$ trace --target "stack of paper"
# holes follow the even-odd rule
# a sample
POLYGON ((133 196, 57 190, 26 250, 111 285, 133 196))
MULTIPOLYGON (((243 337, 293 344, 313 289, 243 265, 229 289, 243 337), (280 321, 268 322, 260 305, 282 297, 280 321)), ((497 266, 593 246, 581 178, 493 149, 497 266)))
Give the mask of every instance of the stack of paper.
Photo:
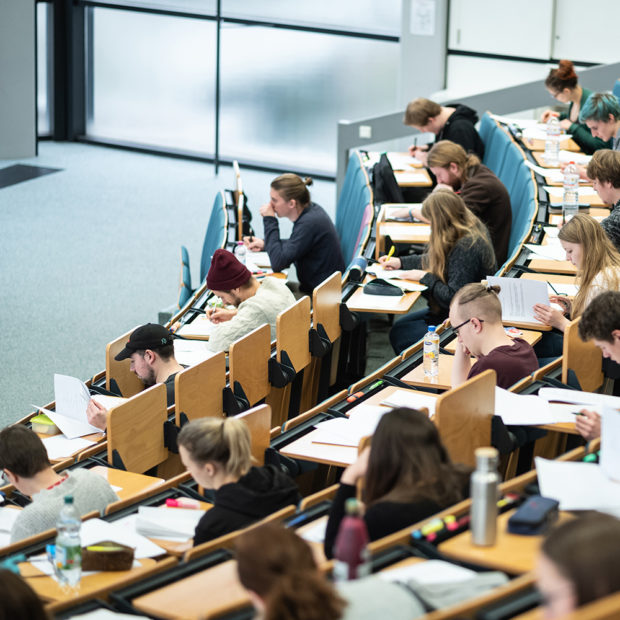
POLYGON ((176 508, 139 506, 135 527, 138 533, 148 537, 184 541, 193 537, 197 524, 206 511, 199 510, 176 508))
POLYGON ((271 268, 271 264, 269 256, 267 252, 263 251, 257 252, 252 251, 246 253, 246 262, 249 262, 259 267, 271 268))
MULTIPOLYGON (((547 135, 546 124, 539 123, 535 126, 531 126, 527 127, 523 130, 523 134, 524 138, 531 140, 541 140, 546 141, 547 135)), ((560 134, 560 141, 567 140, 573 136, 570 134, 560 134)))
POLYGON ((408 170, 414 167, 422 167, 422 162, 416 158, 404 152, 388 152, 387 156, 393 170, 408 170))
POLYGON ((2 507, 0 510, 0 547, 7 546, 10 542, 10 533, 12 528, 20 513, 19 509, 8 507, 2 507))
POLYGON ((499 298, 502 306, 502 320, 506 322, 525 323, 538 323, 534 316, 533 308, 536 303, 550 305, 546 282, 534 280, 488 276, 487 281, 489 285, 496 285, 500 286, 499 298))
POLYGON ((177 332, 180 336, 191 337, 207 337, 211 335, 216 326, 204 315, 196 317, 192 322, 185 324, 178 329, 177 332))
POLYGON ((63 435, 57 435, 52 437, 41 439, 48 453, 48 457, 51 461, 69 457, 94 445, 96 442, 84 439, 80 437, 69 439, 63 435))
POLYGON ((381 417, 390 410, 386 407, 361 404, 354 408, 348 418, 336 418, 319 423, 314 427, 318 430, 312 434, 312 442, 355 447, 359 445, 362 438, 373 434, 381 417))
POLYGON ((587 165, 593 157, 591 155, 587 155, 583 153, 580 153, 564 150, 563 149, 559 151, 559 163, 565 163, 574 162, 575 164, 582 165, 587 165))
POLYGON ((174 347, 174 351, 175 357, 179 364, 186 366, 194 366, 217 354, 208 350, 208 346, 207 342, 200 340, 186 340, 176 339, 173 341, 174 347))
POLYGON ((552 404, 537 395, 522 395, 510 392, 496 386, 495 391, 495 414, 501 417, 505 425, 518 425, 523 426, 562 423, 574 423, 576 407, 572 405, 552 404))
POLYGON ((378 573, 379 577, 387 581, 406 583, 409 581, 414 581, 421 584, 428 585, 457 582, 466 581, 476 577, 477 573, 470 569, 466 568, 441 560, 428 560, 426 561, 408 565, 403 567, 383 570, 378 573))
POLYGON ((437 397, 433 395, 427 395, 412 390, 400 389, 394 392, 380 404, 394 408, 405 407, 413 409, 426 408, 431 416, 435 415, 435 410, 437 397))
POLYGON ((558 243, 550 243, 546 245, 524 244, 526 248, 538 256, 547 260, 564 261, 566 260, 566 252, 562 246, 558 243))
POLYGON ((366 270, 369 273, 385 279, 397 279, 402 277, 404 270, 393 270, 385 269, 382 265, 378 263, 373 264, 368 266, 366 270))
POLYGON ((399 184, 423 184, 428 182, 428 175, 424 172, 418 172, 400 171, 395 173, 396 179, 399 184))
POLYGON ((327 523, 327 517, 323 517, 325 518, 318 519, 316 524, 300 533, 302 538, 308 542, 323 543, 325 539, 325 535, 327 523))

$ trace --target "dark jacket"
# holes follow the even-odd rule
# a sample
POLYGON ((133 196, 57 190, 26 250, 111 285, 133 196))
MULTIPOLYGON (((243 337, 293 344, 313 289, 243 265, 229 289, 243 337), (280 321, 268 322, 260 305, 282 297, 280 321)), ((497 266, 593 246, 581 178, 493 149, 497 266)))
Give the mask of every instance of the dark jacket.
POLYGON ((476 111, 464 105, 453 103, 446 106, 456 108, 445 125, 437 135, 435 141, 448 140, 460 145, 468 152, 474 153, 482 160, 484 153, 484 144, 475 128, 475 123, 479 120, 476 111))
POLYGON ((252 467, 249 472, 240 478, 238 482, 223 485, 214 493, 214 505, 200 520, 195 530, 194 545, 197 545, 247 526, 289 505, 299 503, 300 497, 295 482, 271 464, 264 467, 252 467))

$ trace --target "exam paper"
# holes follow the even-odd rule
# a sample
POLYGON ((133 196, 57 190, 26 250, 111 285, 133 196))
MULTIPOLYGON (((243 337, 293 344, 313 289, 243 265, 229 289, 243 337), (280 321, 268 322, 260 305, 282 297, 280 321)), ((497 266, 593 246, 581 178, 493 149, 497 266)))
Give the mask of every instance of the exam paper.
POLYGON ((428 182, 428 176, 423 172, 419 172, 399 171, 394 174, 399 184, 414 184, 418 183, 423 184, 428 182))
POLYGON ((495 387, 495 414, 501 417, 505 425, 523 426, 562 423, 575 423, 575 416, 572 412, 576 408, 571 405, 553 405, 535 395, 520 395, 501 388, 495 387))
POLYGON ((390 410, 386 407, 360 404, 352 410, 348 418, 336 418, 319 423, 314 427, 318 430, 312 436, 312 442, 357 447, 362 438, 373 434, 382 416, 390 410))
POLYGON ((541 126, 546 128, 546 125, 543 125, 539 120, 535 119, 526 119, 511 117, 495 114, 490 114, 491 118, 501 123, 511 125, 515 125, 520 128, 533 127, 541 126))
POLYGON ((251 263, 259 267, 265 267, 270 268, 271 264, 269 256, 267 252, 263 251, 256 252, 252 251, 248 251, 246 254, 246 261, 251 263))
POLYGON ((409 241, 430 237, 431 231, 430 225, 423 224, 419 224, 404 226, 398 223, 383 223, 381 226, 381 233, 385 236, 389 236, 403 243, 409 241))
POLYGON ((174 347, 174 351, 175 357, 179 364, 186 366, 194 366, 211 357, 218 353, 209 350, 207 342, 199 340, 186 340, 176 339, 173 341, 174 347))
POLYGON ((579 287, 573 284, 555 283, 547 283, 548 287, 548 295, 563 295, 573 297, 578 293, 579 287))
POLYGON ((426 290, 428 287, 425 285, 413 282, 392 278, 385 278, 387 282, 399 287, 404 291, 411 292, 419 291, 420 292, 426 290))
POLYGON ((617 449, 620 444, 620 409, 609 407, 604 407, 602 412, 601 421, 601 443, 600 464, 603 471, 607 477, 617 482, 620 482, 620 450, 617 449))
POLYGON ((11 530, 21 511, 20 509, 8 507, 2 507, 0 510, 0 533, 6 533, 10 534, 11 530))
POLYGON ((408 215, 403 218, 398 218, 393 214, 397 211, 401 211, 403 208, 408 210, 414 208, 414 207, 421 208, 422 203, 401 203, 399 204, 392 204, 388 206, 385 206, 385 220, 410 221, 408 215))
POLYGON ((524 244, 526 248, 538 256, 549 260, 564 261, 566 260, 566 252, 562 246, 551 243, 547 245, 524 244))
MULTIPOLYGON (((544 185, 544 190, 548 193, 549 197, 549 201, 551 205, 561 205, 563 200, 563 187, 544 185)), ((583 201, 583 197, 587 196, 591 196, 596 194, 595 190, 590 186, 578 187, 578 195, 581 203, 583 201)))
POLYGON ((193 537, 198 523, 206 511, 202 510, 177 508, 140 506, 135 521, 136 532, 144 536, 179 541, 185 541, 193 537))
POLYGON ((422 166, 422 162, 416 158, 411 156, 406 153, 392 152, 388 152, 387 156, 393 170, 409 170, 413 167, 418 167, 422 166))
POLYGON ((132 522, 136 516, 135 514, 124 518, 109 522, 96 518, 82 522, 81 533, 82 546, 92 545, 105 540, 109 540, 135 548, 134 558, 138 559, 157 556, 166 553, 164 549, 140 534, 136 533, 135 526, 132 522))
POLYGON ((380 310, 390 311, 397 307, 403 297, 398 296, 370 295, 362 292, 361 294, 356 295, 354 300, 350 299, 347 301, 347 305, 351 305, 354 303, 355 307, 371 310, 382 311, 380 310))
POLYGON ((413 564, 402 567, 390 569, 385 569, 376 574, 382 579, 388 581, 404 583, 411 581, 426 585, 467 581, 475 577, 477 573, 470 569, 459 566, 443 560, 426 560, 428 561, 413 564))
POLYGON ((318 522, 313 526, 306 529, 302 532, 298 531, 303 539, 309 542, 322 543, 324 542, 327 523, 327 518, 317 519, 318 522))
POLYGON ((42 439, 44 445, 50 460, 56 460, 69 457, 97 443, 80 437, 69 439, 63 435, 54 436, 42 439))
MULTIPOLYGON (((539 123, 535 126, 531 126, 524 128, 523 133, 524 138, 531 140, 539 140, 546 141, 547 135, 546 124, 539 123)), ((562 133, 559 137, 561 143, 568 139, 572 137, 572 134, 566 134, 562 133)))
POLYGON ((423 407, 428 409, 430 417, 435 414, 435 410, 437 397, 432 395, 428 395, 405 389, 399 389, 392 393, 391 395, 381 402, 381 404, 392 408, 403 407, 418 409, 423 407))
POLYGON ((102 433, 100 429, 89 424, 86 420, 86 413, 84 409, 84 416, 85 420, 80 420, 66 416, 39 406, 33 405, 33 407, 46 414, 64 435, 68 439, 72 439, 95 433, 102 433))
POLYGON ((613 396, 589 392, 558 388, 541 388, 538 393, 539 397, 547 401, 552 401, 582 405, 590 405, 596 407, 603 407, 620 408, 620 397, 613 396))
POLYGON ((502 306, 502 320, 507 322, 538 323, 534 316, 533 306, 538 303, 550 305, 546 282, 533 280, 488 276, 486 279, 489 285, 496 285, 500 286, 499 298, 502 306))
POLYGON ((386 279, 397 279, 402 277, 402 274, 406 272, 403 270, 390 270, 386 269, 378 263, 373 263, 375 264, 368 265, 367 270, 366 268, 367 273, 373 274, 379 277, 386 279))
POLYGON ((192 322, 185 324, 178 329, 176 333, 182 336, 188 337, 195 336, 207 337, 211 335, 216 326, 216 325, 209 320, 205 315, 197 316, 192 322))

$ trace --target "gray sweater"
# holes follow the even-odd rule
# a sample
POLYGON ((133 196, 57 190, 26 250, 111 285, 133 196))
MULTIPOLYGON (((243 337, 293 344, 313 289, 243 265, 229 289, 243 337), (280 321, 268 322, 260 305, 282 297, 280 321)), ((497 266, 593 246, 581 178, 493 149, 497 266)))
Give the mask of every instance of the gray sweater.
POLYGON ((608 217, 601 221, 601 225, 609 238, 617 249, 620 251, 620 200, 614 206, 608 217))
POLYGON ((51 488, 42 490, 32 496, 32 503, 24 508, 15 522, 11 531, 11 543, 18 541, 49 529, 55 528, 59 513, 64 504, 64 497, 71 494, 74 499, 74 504, 81 516, 95 510, 103 512, 107 505, 119 499, 106 480, 101 476, 86 469, 77 469, 68 473, 66 479, 51 488))

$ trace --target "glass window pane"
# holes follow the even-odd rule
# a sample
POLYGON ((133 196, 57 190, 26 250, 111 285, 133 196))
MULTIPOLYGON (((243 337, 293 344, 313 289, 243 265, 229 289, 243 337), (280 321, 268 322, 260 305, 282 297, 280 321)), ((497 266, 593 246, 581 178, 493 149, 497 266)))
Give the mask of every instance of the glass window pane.
POLYGON ((396 97, 399 50, 397 43, 263 27, 229 26, 222 30, 222 72, 221 155, 273 164, 285 168, 293 165, 334 174, 336 167, 337 122, 342 119, 356 119, 393 112, 396 107, 396 97))
POLYGON ((216 15, 216 0, 99 0, 100 3, 108 4, 132 6, 185 12, 206 15, 216 15))
POLYGON ((37 97, 38 135, 49 135, 51 131, 51 94, 49 91, 52 82, 48 73, 48 63, 51 59, 48 53, 49 49, 49 40, 48 33, 51 26, 52 18, 52 4, 42 3, 37 3, 37 14, 37 97))
POLYGON ((93 101, 89 116, 88 133, 93 136, 110 138, 212 154, 214 150, 215 120, 214 116, 215 78, 215 22, 99 8, 95 8, 93 18, 94 23, 93 60, 93 101))

